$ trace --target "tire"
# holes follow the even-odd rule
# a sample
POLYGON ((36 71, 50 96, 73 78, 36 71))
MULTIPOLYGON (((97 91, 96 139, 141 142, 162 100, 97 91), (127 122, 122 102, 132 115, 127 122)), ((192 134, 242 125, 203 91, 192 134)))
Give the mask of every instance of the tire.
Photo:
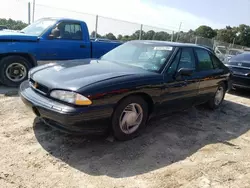
POLYGON ((0 62, 0 77, 1 83, 7 86, 14 87, 18 87, 22 82, 28 78, 28 72, 31 67, 31 65, 28 60, 23 57, 19 56, 9 56, 2 58, 0 62), (13 71, 17 71, 17 73, 13 73, 13 74, 6 72, 15 72, 13 71), (21 77, 15 80, 14 77, 21 77), (22 74, 21 72, 22 70, 22 74))
POLYGON ((114 137, 118 140, 123 141, 132 139, 140 135, 141 132, 145 129, 148 118, 148 105, 143 98, 142 98, 138 96, 131 96, 124 99, 119 103, 114 112, 112 118, 112 128, 114 135, 114 137), (126 126, 124 123, 124 126, 119 126, 121 125, 124 119, 134 118, 137 119, 137 124, 139 125, 130 127, 130 130, 126 129, 127 132, 125 134, 124 128, 121 127, 126 127, 127 123, 128 125, 130 120, 126 121, 126 126), (138 118, 135 118, 135 113, 130 111, 126 113, 123 111, 126 109, 133 109, 132 106, 134 106, 137 112, 141 112, 142 116, 138 116, 138 118), (130 118, 124 118, 128 117, 130 118))
POLYGON ((215 94, 214 95, 208 102, 208 107, 213 110, 217 109, 218 108, 219 108, 223 101, 225 96, 226 90, 225 84, 223 83, 219 85, 217 89, 215 94), (216 97, 218 92, 221 92, 222 95, 220 101, 218 100, 216 103, 216 97))

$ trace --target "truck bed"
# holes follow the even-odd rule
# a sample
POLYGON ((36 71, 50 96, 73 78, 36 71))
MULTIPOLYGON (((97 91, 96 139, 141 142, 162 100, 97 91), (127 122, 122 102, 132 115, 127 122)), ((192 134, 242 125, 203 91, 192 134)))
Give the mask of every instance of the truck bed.
POLYGON ((104 54, 108 52, 118 46, 122 44, 122 42, 118 41, 114 41, 106 39, 90 39, 91 43, 91 50, 92 48, 91 53, 92 51, 91 57, 94 58, 99 58, 104 54))

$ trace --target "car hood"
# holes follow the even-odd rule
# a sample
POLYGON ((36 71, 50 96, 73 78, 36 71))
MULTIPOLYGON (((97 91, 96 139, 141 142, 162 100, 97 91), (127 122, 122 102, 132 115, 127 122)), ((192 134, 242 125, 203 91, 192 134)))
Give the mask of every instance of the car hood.
POLYGON ((23 33, 11 31, 1 31, 0 34, 0 41, 30 41, 34 42, 32 41, 36 41, 38 40, 38 36, 34 36, 25 34, 23 33))
POLYGON ((74 60, 55 63, 48 64, 40 66, 33 68, 30 72, 30 78, 36 82, 51 89, 63 89, 75 91, 79 89, 96 83, 114 79, 124 77, 134 77, 140 75, 144 77, 147 75, 158 74, 151 72, 147 71, 140 68, 132 67, 111 62, 107 61, 94 60, 90 60, 74 60))

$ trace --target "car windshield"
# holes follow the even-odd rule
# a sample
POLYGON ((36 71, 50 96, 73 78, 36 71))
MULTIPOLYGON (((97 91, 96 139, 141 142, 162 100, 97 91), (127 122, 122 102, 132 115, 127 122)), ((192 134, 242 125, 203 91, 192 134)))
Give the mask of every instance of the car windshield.
POLYGON ((31 35, 39 36, 40 35, 49 27, 55 24, 56 22, 56 20, 52 19, 41 19, 37 21, 28 26, 19 32, 31 35))
POLYGON ((249 63, 250 59, 250 53, 243 53, 232 57, 230 60, 232 62, 238 61, 236 62, 243 61, 248 61, 249 63))
POLYGON ((229 50, 229 54, 232 55, 237 55, 242 53, 242 52, 235 50, 229 50))
POLYGON ((157 72, 161 69, 162 69, 167 60, 171 54, 174 48, 171 46, 163 45, 161 44, 159 45, 155 43, 145 42, 128 42, 112 50, 100 58, 103 60, 106 60, 124 64, 141 68, 151 71, 157 72))

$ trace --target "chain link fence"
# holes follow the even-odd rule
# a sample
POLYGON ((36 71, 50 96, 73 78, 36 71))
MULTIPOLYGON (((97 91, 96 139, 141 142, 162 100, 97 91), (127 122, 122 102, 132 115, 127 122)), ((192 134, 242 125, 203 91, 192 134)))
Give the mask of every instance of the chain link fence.
POLYGON ((195 36, 193 32, 186 32, 173 30, 164 28, 159 28, 138 23, 133 23, 105 17, 65 9, 57 8, 39 4, 36 4, 35 9, 35 14, 33 14, 32 7, 32 3, 29 10, 28 8, 28 0, 16 1, 10 0, 11 7, 15 5, 19 7, 22 7, 22 11, 18 11, 12 10, 12 12, 8 10, 9 11, 5 14, 14 19, 19 20, 27 20, 29 14, 29 19, 34 16, 34 20, 46 17, 63 17, 82 20, 85 21, 88 26, 90 37, 95 38, 104 38, 114 40, 124 41, 135 40, 156 40, 189 43, 206 46, 214 50, 217 56, 223 61, 227 61, 231 57, 245 51, 250 51, 250 49, 243 46, 232 44, 235 42, 230 43, 226 43, 222 41, 195 36))

